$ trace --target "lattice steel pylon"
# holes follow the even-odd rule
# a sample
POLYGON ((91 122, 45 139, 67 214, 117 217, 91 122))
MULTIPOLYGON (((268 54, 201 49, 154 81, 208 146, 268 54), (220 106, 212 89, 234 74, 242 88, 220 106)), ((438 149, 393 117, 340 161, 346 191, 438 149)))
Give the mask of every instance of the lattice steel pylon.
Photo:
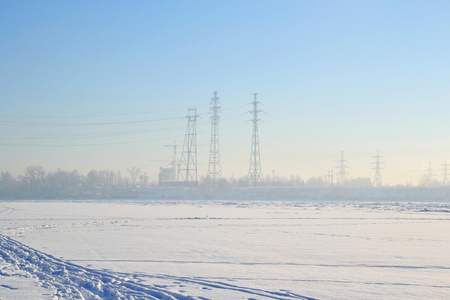
POLYGON ((434 185, 434 174, 435 170, 431 168, 431 162, 429 162, 428 167, 429 168, 425 170, 424 181, 424 185, 428 187, 430 187, 434 185))
POLYGON ((177 180, 179 182, 183 182, 187 186, 198 185, 197 172, 197 151, 196 128, 196 120, 198 117, 196 109, 188 109, 189 114, 187 115, 188 123, 184 140, 181 156, 180 163, 179 161, 177 180))
POLYGON ((443 166, 443 169, 440 169, 443 171, 442 176, 443 174, 443 178, 442 185, 444 186, 448 186, 449 181, 448 180, 448 169, 449 163, 448 165, 447 160, 446 158, 444 164, 440 165, 443 166))
POLYGON ((338 177, 337 184, 339 185, 343 185, 346 181, 346 175, 348 175, 348 172, 345 170, 349 167, 346 165, 347 161, 347 160, 344 159, 344 153, 342 150, 341 155, 341 159, 337 161, 338 163, 337 170, 338 168, 338 177))
POLYGON ((382 179, 380 171, 382 169, 381 167, 382 161, 381 163, 380 158, 382 158, 382 156, 380 156, 378 151, 377 149, 377 154, 378 155, 374 156, 375 160, 374 165, 375 163, 375 167, 372 169, 375 169, 375 173, 373 185, 375 187, 381 187, 383 186, 382 179))
POLYGON ((208 168, 207 177, 213 181, 220 179, 222 175, 221 170, 220 156, 219 141, 219 119, 220 121, 219 112, 221 111, 221 107, 219 105, 219 99, 217 96, 217 92, 214 92, 214 96, 211 100, 211 106, 210 110, 211 116, 210 120, 211 124, 211 133, 210 150, 209 163, 208 168))
POLYGON ((262 111, 258 109, 259 100, 257 102, 257 93, 254 93, 254 100, 251 104, 253 105, 253 110, 249 112, 251 113, 253 117, 251 121, 253 122, 253 128, 251 150, 250 161, 248 177, 248 181, 254 185, 256 185, 259 183, 263 183, 263 177, 261 169, 260 149, 259 144, 258 123, 260 120, 258 117, 258 113, 262 111))
POLYGON ((329 170, 327 173, 326 178, 328 185, 331 186, 333 185, 333 170, 329 170))

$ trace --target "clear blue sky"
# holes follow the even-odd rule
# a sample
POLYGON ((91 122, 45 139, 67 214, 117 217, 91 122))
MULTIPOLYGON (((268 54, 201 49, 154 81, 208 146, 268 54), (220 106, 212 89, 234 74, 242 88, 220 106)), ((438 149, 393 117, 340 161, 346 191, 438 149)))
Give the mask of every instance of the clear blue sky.
POLYGON ((254 92, 258 92, 265 113, 261 115, 260 132, 262 168, 264 175, 299 175, 303 178, 324 175, 336 167, 341 151, 345 153, 351 177, 373 177, 372 159, 378 148, 385 163, 382 175, 386 183, 417 183, 430 161, 436 170, 436 179, 440 179, 440 166, 446 157, 450 160, 450 1, 262 1, 0 1, 0 169, 19 174, 29 165, 42 165, 46 171, 78 169, 82 173, 95 169, 125 170, 132 166, 141 167, 155 181, 159 167, 171 159, 171 149, 163 147, 176 139, 180 150, 185 130, 187 109, 196 106, 201 117, 198 123, 199 176, 206 175, 209 152, 209 104, 214 90, 218 92, 222 107, 220 134, 222 169, 225 176, 245 176, 248 170, 251 137, 250 106, 254 92))

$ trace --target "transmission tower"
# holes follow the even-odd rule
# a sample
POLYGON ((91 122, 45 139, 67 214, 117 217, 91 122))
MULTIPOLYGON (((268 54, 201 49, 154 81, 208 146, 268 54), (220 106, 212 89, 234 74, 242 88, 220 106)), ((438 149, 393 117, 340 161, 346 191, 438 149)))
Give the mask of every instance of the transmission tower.
POLYGON ((250 161, 248 177, 248 181, 255 185, 263 182, 263 177, 261 169, 260 151, 259 144, 258 127, 258 123, 261 119, 258 119, 258 113, 262 111, 258 109, 258 104, 260 103, 257 99, 257 93, 254 93, 254 100, 251 104, 253 105, 253 110, 249 112, 251 113, 253 117, 251 121, 253 122, 253 127, 252 140, 250 161))
POLYGON ((347 160, 344 159, 344 153, 342 150, 341 155, 341 159, 337 161, 338 163, 338 168, 337 166, 338 172, 338 178, 337 182, 339 185, 343 185, 346 181, 346 177, 348 174, 349 173, 345 170, 349 167, 345 164, 347 164, 347 160))
POLYGON ((431 168, 431 162, 429 162, 429 166, 427 170, 425 170, 424 182, 425 186, 429 187, 433 186, 433 180, 434 172, 435 170, 431 168))
POLYGON ((220 158, 219 143, 219 111, 220 113, 219 99, 217 96, 217 92, 214 92, 214 96, 211 100, 212 105, 210 109, 211 116, 210 120, 211 124, 211 130, 210 153, 208 171, 207 176, 214 181, 222 177, 221 170, 220 158))
POLYGON ((333 185, 333 170, 329 170, 327 173, 326 177, 327 179, 327 181, 330 187, 331 186, 333 185))
POLYGON ((198 117, 196 109, 188 109, 189 114, 187 115, 188 122, 182 150, 181 157, 178 169, 177 181, 183 182, 186 186, 198 184, 197 177, 197 152, 196 129, 196 120, 198 117))
POLYGON ((449 163, 448 165, 446 158, 444 164, 440 165, 443 166, 443 169, 440 169, 444 172, 442 174, 443 176, 443 180, 442 182, 443 186, 448 186, 448 169, 449 163))
POLYGON ((378 155, 374 156, 375 160, 375 162, 373 162, 375 165, 376 166, 372 169, 375 169, 375 173, 373 185, 375 187, 381 187, 383 186, 382 181, 380 170, 382 169, 380 164, 384 163, 380 161, 380 158, 382 158, 382 156, 380 156, 378 151, 377 149, 377 154, 378 155))

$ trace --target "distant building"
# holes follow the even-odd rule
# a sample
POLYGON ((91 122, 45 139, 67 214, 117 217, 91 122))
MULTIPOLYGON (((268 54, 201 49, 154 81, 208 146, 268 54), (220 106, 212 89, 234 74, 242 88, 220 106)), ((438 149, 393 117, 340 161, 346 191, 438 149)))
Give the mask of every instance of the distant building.
POLYGON ((162 168, 161 166, 159 174, 159 186, 172 186, 176 185, 176 172, 174 168, 162 168))

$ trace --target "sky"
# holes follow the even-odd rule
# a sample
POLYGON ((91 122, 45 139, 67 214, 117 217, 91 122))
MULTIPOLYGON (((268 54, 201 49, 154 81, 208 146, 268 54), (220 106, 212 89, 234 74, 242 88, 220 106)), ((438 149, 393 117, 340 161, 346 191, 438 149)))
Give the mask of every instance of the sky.
POLYGON ((431 163, 436 179, 441 180, 444 160, 450 161, 450 1, 263 1, 6 1, 0 0, 0 170, 20 175, 28 165, 42 165, 46 171, 77 169, 81 174, 92 170, 121 170, 123 175, 132 165, 146 171, 152 180, 157 180, 159 168, 168 166, 173 154, 172 147, 164 146, 176 143, 179 160, 186 130, 188 109, 197 108, 198 176, 206 176, 208 165, 211 127, 209 109, 213 92, 217 91, 221 106, 219 131, 221 166, 224 177, 239 177, 248 175, 252 134, 251 105, 253 93, 257 93, 261 108, 259 127, 261 165, 263 176, 299 176, 304 179, 326 175, 331 169, 336 173, 342 150, 347 161, 349 178, 374 177, 374 157, 378 150, 383 162, 382 178, 385 184, 417 184, 431 163))

